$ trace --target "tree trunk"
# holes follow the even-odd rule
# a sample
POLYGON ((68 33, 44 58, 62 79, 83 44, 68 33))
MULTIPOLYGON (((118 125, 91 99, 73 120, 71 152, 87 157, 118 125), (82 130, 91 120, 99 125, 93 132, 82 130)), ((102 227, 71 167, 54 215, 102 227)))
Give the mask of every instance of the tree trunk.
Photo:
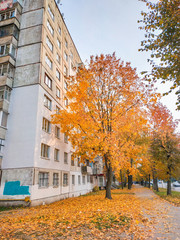
POLYGON ((120 174, 121 182, 121 187, 123 190, 124 186, 123 178, 122 174, 122 170, 120 170, 120 174))
POLYGON ((112 183, 113 173, 111 165, 111 163, 109 163, 108 158, 108 154, 107 154, 104 156, 105 160, 105 164, 107 173, 107 177, 106 190, 106 198, 111 199, 112 199, 111 194, 111 187, 112 183))
POLYGON ((125 181, 124 182, 124 187, 126 187, 127 181, 127 179, 125 175, 124 177, 125 181))
POLYGON ((168 173, 167 171, 168 176, 167 187, 167 195, 171 195, 171 167, 168 167, 168 173))
POLYGON ((150 189, 150 173, 149 176, 149 182, 148 186, 150 189))
POLYGON ((112 199, 111 195, 111 191, 112 179, 112 168, 110 165, 107 170, 107 178, 106 193, 106 198, 111 199, 112 199))
POLYGON ((167 195, 171 195, 171 179, 168 179, 167 184, 167 195))
POLYGON ((132 175, 129 175, 128 173, 128 189, 131 189, 132 185, 132 175))
POLYGON ((153 189, 158 192, 159 192, 158 185, 158 181, 156 177, 154 178, 153 176, 153 189))

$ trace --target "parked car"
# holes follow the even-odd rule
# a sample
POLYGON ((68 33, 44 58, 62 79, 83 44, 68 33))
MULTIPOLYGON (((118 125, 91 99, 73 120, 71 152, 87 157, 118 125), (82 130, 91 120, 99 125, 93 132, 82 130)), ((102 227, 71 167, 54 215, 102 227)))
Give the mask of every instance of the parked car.
POLYGON ((176 187, 180 187, 180 183, 177 181, 173 183, 173 186, 176 187))

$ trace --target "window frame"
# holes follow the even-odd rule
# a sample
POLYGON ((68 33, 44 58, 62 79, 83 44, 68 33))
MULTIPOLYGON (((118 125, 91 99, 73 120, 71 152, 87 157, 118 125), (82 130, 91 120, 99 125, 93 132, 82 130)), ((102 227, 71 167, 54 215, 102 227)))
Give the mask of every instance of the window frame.
POLYGON ((57 126, 55 126, 55 137, 59 139, 60 139, 60 128, 57 126))
POLYGON ((46 132, 47 133, 51 133, 51 124, 49 120, 44 117, 43 116, 42 126, 42 130, 46 132))
POLYGON ((69 181, 68 177, 68 173, 63 173, 63 186, 68 186, 68 179, 69 181))
POLYGON ((59 185, 59 173, 53 173, 53 187, 58 187, 59 185))
POLYGON ((50 146, 44 143, 41 143, 41 158, 48 159, 49 161, 50 157, 50 146))
POLYGON ((66 152, 64 152, 64 164, 68 165, 68 153, 66 152))
POLYGON ((59 162, 60 160, 60 150, 56 148, 54 150, 54 161, 59 162))
POLYGON ((38 177, 38 184, 39 188, 48 188, 49 186, 49 172, 39 172, 38 177), (41 179, 40 177, 41 173, 43 175, 41 179))
POLYGON ((48 88, 52 90, 52 82, 53 82, 51 78, 45 73, 44 82, 48 88))
POLYGON ((44 98, 44 106, 51 111, 52 109, 52 101, 45 93, 44 98), (47 106, 45 103, 47 99, 47 106))

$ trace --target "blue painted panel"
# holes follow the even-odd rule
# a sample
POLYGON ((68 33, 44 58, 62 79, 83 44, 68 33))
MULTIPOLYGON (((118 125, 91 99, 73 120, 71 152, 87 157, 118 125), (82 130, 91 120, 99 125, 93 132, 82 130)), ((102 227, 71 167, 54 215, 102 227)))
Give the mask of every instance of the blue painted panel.
POLYGON ((29 186, 20 186, 20 181, 12 181, 10 182, 6 182, 5 185, 3 195, 30 195, 29 190, 29 186))

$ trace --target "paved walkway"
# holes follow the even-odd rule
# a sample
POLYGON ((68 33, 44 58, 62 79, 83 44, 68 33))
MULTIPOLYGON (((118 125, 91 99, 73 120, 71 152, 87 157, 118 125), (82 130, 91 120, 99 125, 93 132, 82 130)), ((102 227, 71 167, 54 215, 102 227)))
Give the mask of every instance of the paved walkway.
POLYGON ((140 199, 142 203, 142 207, 143 215, 147 218, 149 219, 150 226, 154 235, 151 239, 156 240, 154 239, 175 240, 180 240, 180 207, 176 207, 164 200, 159 198, 159 197, 150 190, 139 185, 135 185, 134 192, 136 196, 140 199))

